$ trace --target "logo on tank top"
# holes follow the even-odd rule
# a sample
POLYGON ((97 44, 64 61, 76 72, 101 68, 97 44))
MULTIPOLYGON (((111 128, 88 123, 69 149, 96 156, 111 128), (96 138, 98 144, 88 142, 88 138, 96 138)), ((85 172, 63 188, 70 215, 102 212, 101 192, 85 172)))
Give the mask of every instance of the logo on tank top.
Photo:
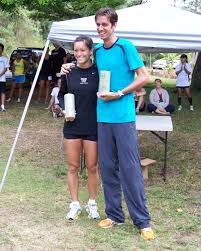
POLYGON ((87 79, 88 78, 80 78, 81 83, 80 81, 81 86, 82 85, 84 85, 88 84, 87 79))

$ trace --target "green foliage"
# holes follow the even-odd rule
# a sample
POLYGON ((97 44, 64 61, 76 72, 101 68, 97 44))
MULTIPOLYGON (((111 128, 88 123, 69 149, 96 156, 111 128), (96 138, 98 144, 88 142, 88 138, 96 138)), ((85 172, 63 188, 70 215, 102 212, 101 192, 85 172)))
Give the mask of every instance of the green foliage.
POLYGON ((40 27, 39 22, 33 20, 29 18, 29 11, 23 8, 19 7, 14 11, 16 12, 10 13, 5 11, 1 11, 0 14, 0 42, 2 42, 5 46, 5 50, 4 54, 8 56, 9 57, 11 52, 15 47, 22 46, 42 46, 43 44, 42 39, 40 34, 41 30, 40 27))

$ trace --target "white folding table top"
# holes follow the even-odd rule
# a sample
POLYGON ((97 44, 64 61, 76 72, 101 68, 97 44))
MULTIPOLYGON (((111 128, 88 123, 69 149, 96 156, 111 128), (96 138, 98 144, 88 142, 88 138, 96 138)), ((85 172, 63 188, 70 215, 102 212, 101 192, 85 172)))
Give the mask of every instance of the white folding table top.
POLYGON ((170 116, 157 116, 141 115, 137 115, 136 118, 136 128, 137 130, 158 131, 173 131, 173 127, 172 120, 170 116))

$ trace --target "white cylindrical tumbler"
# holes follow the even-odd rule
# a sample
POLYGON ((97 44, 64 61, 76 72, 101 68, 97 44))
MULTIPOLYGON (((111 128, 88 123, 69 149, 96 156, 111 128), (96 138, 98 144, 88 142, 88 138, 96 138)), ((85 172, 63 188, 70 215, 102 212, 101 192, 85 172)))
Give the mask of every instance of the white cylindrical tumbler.
POLYGON ((76 113, 75 108, 75 98, 74 94, 68 93, 64 95, 65 112, 65 117, 67 121, 73 121, 75 118, 76 113))

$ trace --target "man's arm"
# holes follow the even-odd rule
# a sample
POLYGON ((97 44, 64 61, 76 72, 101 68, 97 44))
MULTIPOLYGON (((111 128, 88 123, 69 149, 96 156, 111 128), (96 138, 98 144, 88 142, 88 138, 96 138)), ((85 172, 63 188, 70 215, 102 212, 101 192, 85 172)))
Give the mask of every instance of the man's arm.
POLYGON ((6 72, 8 68, 4 68, 2 71, 1 73, 0 71, 0 77, 4 75, 6 72))
POLYGON ((141 67, 135 70, 135 72, 137 75, 137 76, 133 82, 128 86, 125 88, 121 90, 123 94, 127 94, 133 92, 137 90, 140 90, 141 88, 149 83, 149 75, 145 67, 143 67, 145 66, 141 67))

